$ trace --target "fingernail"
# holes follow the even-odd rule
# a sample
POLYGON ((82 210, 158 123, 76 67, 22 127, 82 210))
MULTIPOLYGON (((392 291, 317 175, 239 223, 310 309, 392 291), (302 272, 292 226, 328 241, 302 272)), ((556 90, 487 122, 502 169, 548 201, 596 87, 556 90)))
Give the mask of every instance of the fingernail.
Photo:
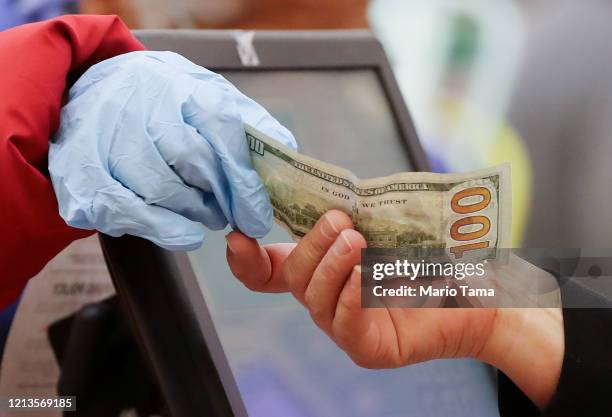
POLYGON ((231 245, 230 240, 230 236, 231 232, 225 236, 226 242, 227 242, 227 246, 230 252, 234 253, 234 251, 231 245))
POLYGON ((326 238, 330 239, 334 239, 338 236, 339 232, 339 231, 335 224, 334 225, 331 219, 330 219, 328 214, 323 215, 323 221, 321 225, 321 232, 326 238))
POLYGON ((361 265, 355 265, 353 269, 354 270, 350 279, 350 284, 351 288, 356 288, 360 286, 361 272, 361 265))
POLYGON ((347 238, 345 233, 341 233, 339 237, 333 245, 332 249, 335 254, 340 257, 344 256, 350 253, 352 249, 352 246, 347 238))

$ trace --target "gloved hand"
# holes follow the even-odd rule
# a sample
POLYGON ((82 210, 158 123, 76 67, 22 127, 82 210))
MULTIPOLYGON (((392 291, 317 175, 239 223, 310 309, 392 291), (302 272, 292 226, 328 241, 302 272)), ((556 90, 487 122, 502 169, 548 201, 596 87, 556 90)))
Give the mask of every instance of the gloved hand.
POLYGON ((61 112, 61 125, 49 149, 49 168, 61 215, 68 224, 77 228, 94 229, 112 236, 128 234, 143 237, 169 250, 193 250, 201 245, 204 235, 201 223, 213 230, 223 229, 227 224, 254 238, 263 237, 272 227, 272 210, 266 190, 252 167, 243 122, 251 125, 291 147, 297 147, 294 137, 263 108, 240 92, 224 78, 195 64, 175 53, 144 51, 117 56, 91 67, 71 88, 68 102, 61 112))

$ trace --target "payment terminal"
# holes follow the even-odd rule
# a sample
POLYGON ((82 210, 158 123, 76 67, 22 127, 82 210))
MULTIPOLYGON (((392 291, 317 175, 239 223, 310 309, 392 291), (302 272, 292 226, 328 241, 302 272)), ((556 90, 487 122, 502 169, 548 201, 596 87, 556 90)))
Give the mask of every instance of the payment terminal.
MULTIPOLYGON (((101 237, 103 249, 121 304, 153 372, 171 417, 215 416, 258 417, 364 417, 413 416, 498 417, 494 371, 485 365, 472 360, 440 360, 394 370, 367 370, 357 367, 313 324, 306 311, 289 295, 253 294, 232 276, 225 259, 225 232, 208 232, 202 249, 187 253, 171 253, 136 237, 101 237)), ((347 168, 362 178, 388 175, 398 171, 419 171, 429 169, 414 128, 381 46, 368 31, 253 32, 195 31, 138 31, 137 36, 149 49, 174 51, 203 66, 224 75, 243 92, 257 101, 294 133, 301 153, 347 168)), ((289 235, 277 225, 263 243, 290 241, 289 235)))

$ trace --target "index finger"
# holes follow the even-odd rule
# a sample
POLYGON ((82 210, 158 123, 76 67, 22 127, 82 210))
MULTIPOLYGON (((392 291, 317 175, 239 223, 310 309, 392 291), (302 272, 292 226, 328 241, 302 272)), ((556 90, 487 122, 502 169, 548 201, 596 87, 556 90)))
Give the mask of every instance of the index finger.
POLYGON ((287 285, 282 275, 282 265, 295 246, 295 243, 283 243, 260 246, 256 239, 250 238, 238 231, 234 231, 227 235, 227 258, 229 266, 233 274, 248 288, 253 291, 275 293, 288 291, 287 285))
POLYGON ((338 210, 330 210, 323 215, 317 222, 311 231, 303 237, 294 250, 288 256, 283 266, 283 275, 288 286, 295 298, 304 304, 304 294, 316 269, 332 245, 343 230, 354 228, 351 218, 343 212, 338 210))

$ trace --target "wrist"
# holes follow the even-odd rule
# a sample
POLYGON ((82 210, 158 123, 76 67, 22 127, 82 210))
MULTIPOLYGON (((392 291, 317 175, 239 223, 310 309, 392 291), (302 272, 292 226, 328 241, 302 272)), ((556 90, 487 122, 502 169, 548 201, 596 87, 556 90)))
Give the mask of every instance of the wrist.
POLYGON ((513 309, 498 309, 490 335, 478 358, 496 367, 506 374, 538 407, 543 408, 547 405, 556 390, 563 362, 565 344, 562 312, 560 308, 517 308, 513 309))

